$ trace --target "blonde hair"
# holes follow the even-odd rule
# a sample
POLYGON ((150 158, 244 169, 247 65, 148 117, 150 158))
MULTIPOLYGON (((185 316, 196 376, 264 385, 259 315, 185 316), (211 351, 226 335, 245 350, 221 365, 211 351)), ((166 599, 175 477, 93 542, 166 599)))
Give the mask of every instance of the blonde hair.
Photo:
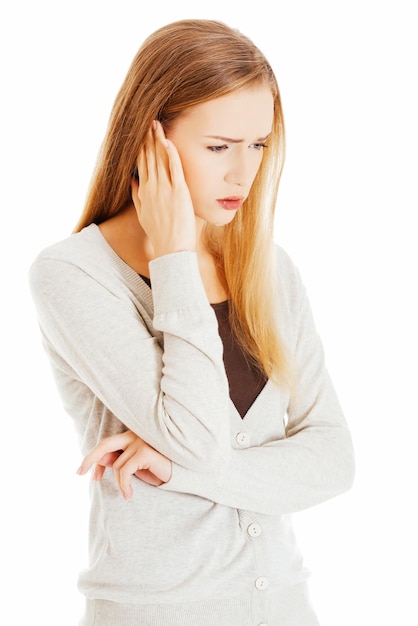
POLYGON ((283 116, 278 85, 271 67, 261 52, 246 36, 218 21, 206 20, 182 20, 162 27, 145 40, 135 57, 114 103, 107 131, 92 179, 84 210, 74 232, 92 223, 98 224, 115 215, 131 204, 131 178, 136 169, 136 162, 152 120, 158 118, 166 129, 175 118, 189 107, 249 87, 268 85, 274 98, 274 118, 272 131, 262 163, 245 204, 231 223, 222 228, 207 226, 204 234, 206 245, 215 258, 229 290, 232 327, 243 349, 260 369, 277 382, 283 382, 287 369, 287 360, 278 327, 276 276, 273 239, 273 220, 279 181, 283 163, 285 142, 283 116))

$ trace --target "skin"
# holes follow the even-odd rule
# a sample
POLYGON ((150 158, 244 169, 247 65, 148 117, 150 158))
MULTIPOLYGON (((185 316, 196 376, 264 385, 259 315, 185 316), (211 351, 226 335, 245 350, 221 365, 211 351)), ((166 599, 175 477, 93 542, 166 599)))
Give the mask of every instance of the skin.
MULTIPOLYGON (((201 233, 205 223, 222 226, 230 222, 241 208, 234 206, 247 197, 261 163, 273 122, 273 97, 268 86, 246 89, 191 107, 177 117, 165 135, 161 124, 153 122, 138 160, 139 184, 132 180, 132 206, 100 225, 101 233, 118 255, 138 273, 149 276, 148 262, 154 258, 183 250, 196 252, 203 283, 210 302, 220 302, 229 298, 226 287, 217 273, 214 261, 202 244, 201 233)), ((93 480, 101 480, 106 467, 112 467, 120 490, 127 500, 133 495, 130 480, 133 474, 148 483, 157 486, 170 480, 172 462, 130 431, 120 434, 103 439, 83 460, 77 473, 84 474, 95 464, 93 480)))

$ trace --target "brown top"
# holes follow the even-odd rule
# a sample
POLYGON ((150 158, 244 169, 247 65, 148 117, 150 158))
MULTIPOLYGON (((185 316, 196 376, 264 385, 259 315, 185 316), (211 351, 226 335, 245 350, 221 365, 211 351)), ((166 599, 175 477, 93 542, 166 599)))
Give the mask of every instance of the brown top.
POLYGON ((250 407, 265 385, 268 378, 258 370, 246 355, 232 332, 229 320, 229 303, 227 301, 212 305, 218 320, 219 333, 223 343, 224 349, 223 357, 229 385, 230 396, 236 408, 243 418, 250 407))

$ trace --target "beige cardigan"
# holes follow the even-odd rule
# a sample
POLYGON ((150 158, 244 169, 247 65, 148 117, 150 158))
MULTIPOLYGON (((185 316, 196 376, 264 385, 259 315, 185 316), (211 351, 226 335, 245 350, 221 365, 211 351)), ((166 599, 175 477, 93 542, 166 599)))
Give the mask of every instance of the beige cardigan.
POLYGON ((158 258, 150 263, 152 289, 114 253, 95 224, 41 252, 31 268, 30 283, 44 343, 65 409, 73 419, 84 454, 103 437, 129 428, 173 461, 172 480, 158 488, 133 479, 134 497, 125 503, 109 469, 102 481, 91 485, 90 564, 80 575, 79 588, 88 600, 84 626, 240 626, 318 624, 310 612, 305 587, 307 574, 295 542, 290 513, 318 504, 347 490, 353 482, 353 448, 346 422, 324 365, 323 351, 299 274, 285 252, 277 247, 277 278, 281 291, 280 329, 296 365, 299 379, 295 398, 269 380, 242 420, 230 399, 216 317, 203 289, 195 253, 182 252, 158 258))

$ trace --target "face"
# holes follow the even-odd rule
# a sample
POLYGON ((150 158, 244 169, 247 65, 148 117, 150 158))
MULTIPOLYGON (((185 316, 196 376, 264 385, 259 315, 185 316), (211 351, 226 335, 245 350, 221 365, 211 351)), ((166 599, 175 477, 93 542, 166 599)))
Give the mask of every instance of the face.
POLYGON ((272 128, 274 107, 272 93, 267 86, 240 90, 233 93, 192 107, 180 115, 173 123, 167 132, 167 136, 175 145, 180 155, 187 184, 190 191, 196 217, 204 222, 220 225, 228 224, 234 217, 249 193, 252 184, 262 161, 264 151, 268 149, 268 139, 272 128))

